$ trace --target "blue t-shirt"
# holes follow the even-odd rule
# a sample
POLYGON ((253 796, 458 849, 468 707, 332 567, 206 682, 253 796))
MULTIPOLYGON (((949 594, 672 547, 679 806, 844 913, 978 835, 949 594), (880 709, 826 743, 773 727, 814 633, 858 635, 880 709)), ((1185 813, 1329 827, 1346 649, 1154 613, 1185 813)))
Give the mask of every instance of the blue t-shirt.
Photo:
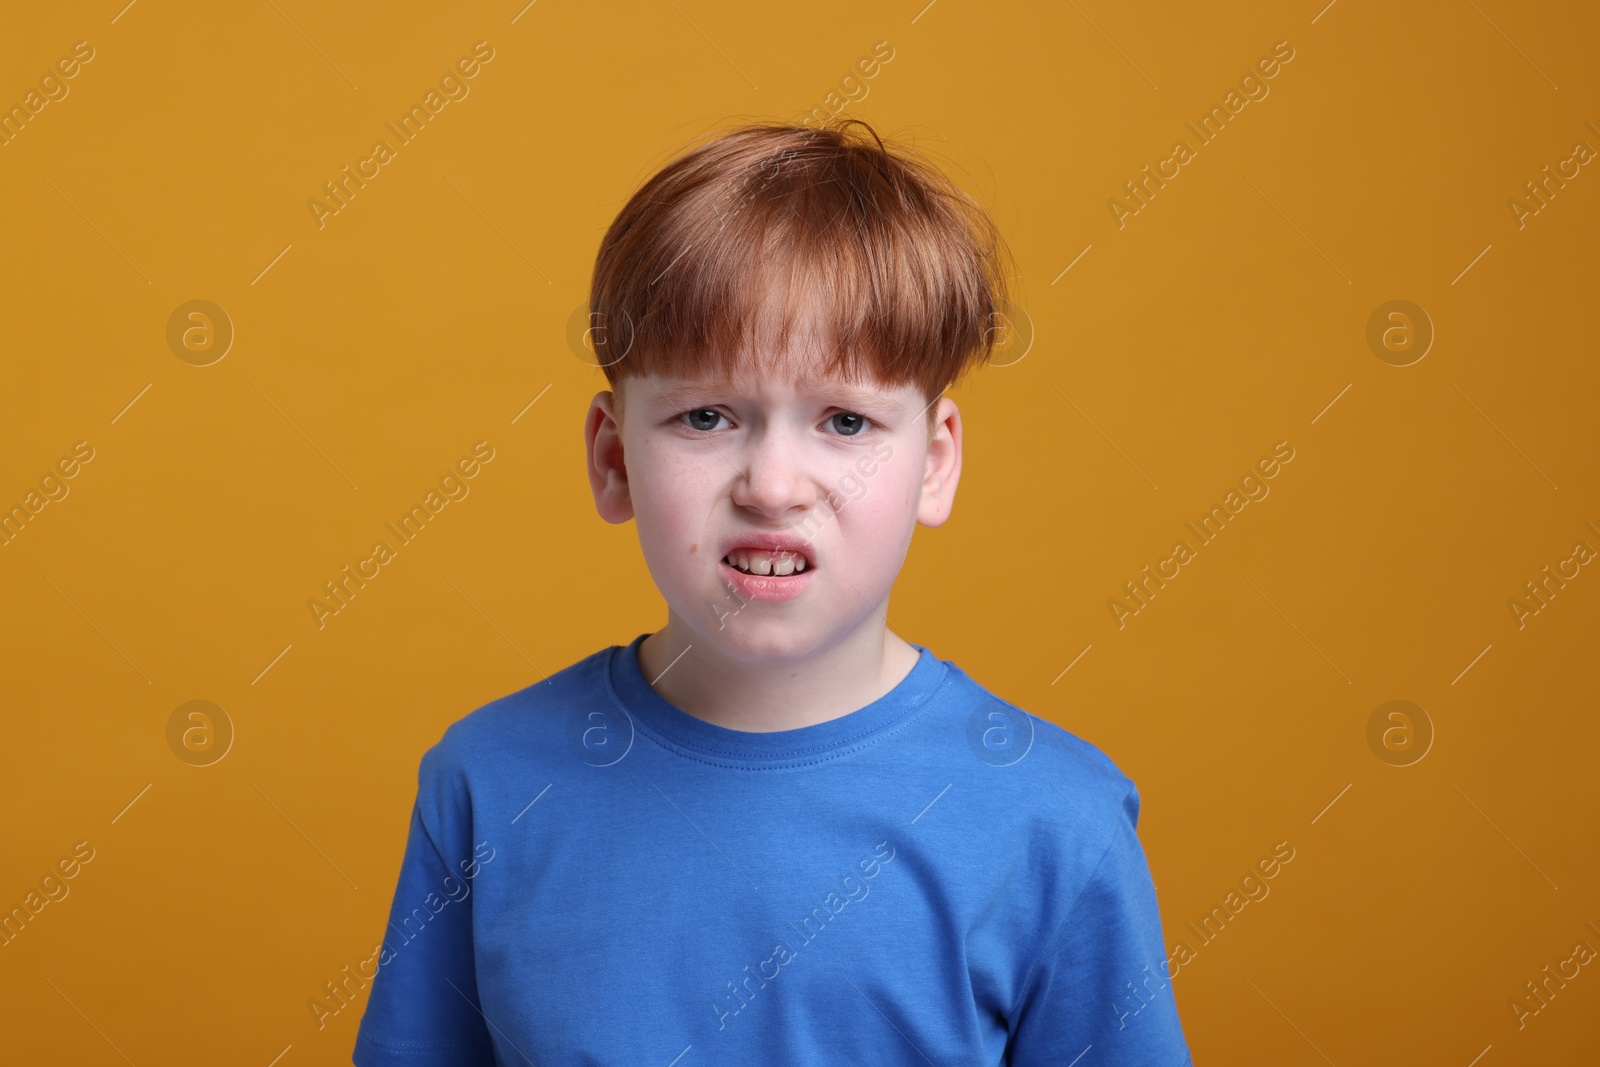
POLYGON ((686 714, 651 689, 637 658, 643 633, 464 716, 422 757, 408 843, 354 1055, 356 1067, 795 1065, 1082 1067, 1185 1067, 1190 1061, 1173 997, 1154 887, 1135 828, 1140 801, 1133 783, 1096 747, 995 697, 923 646, 914 669, 888 694, 849 715, 795 730, 736 732, 686 714))

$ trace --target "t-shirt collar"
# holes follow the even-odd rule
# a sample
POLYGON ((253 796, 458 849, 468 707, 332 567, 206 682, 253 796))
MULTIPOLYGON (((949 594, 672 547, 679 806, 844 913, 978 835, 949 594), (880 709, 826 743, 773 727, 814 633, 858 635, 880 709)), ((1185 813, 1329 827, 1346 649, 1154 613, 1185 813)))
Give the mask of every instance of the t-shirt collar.
POLYGON ((740 767, 801 766, 835 758, 881 739, 923 710, 946 679, 948 666, 924 646, 912 644, 920 656, 910 672, 890 691, 864 707, 831 720, 791 730, 760 732, 734 730, 708 722, 676 707, 651 688, 639 662, 638 649, 649 633, 642 633, 626 646, 612 646, 608 673, 612 699, 665 746, 696 760, 740 767))

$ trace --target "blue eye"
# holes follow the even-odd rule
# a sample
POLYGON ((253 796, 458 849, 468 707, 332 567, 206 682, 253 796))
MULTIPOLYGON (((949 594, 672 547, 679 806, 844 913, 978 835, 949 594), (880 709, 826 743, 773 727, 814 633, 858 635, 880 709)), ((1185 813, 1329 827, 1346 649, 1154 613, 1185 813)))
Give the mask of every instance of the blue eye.
MULTIPOLYGON (((718 420, 727 417, 714 408, 697 408, 679 413, 676 417, 682 424, 699 433, 709 434, 717 428, 718 420)), ((845 437, 861 436, 872 424, 870 419, 852 412, 841 411, 830 416, 830 423, 840 436, 845 437)))
MULTIPOLYGON (((862 416, 849 412, 840 412, 831 417, 836 420, 840 419, 853 420, 852 428, 843 431, 841 436, 856 436, 863 432, 867 420, 862 416)), ((839 428, 837 423, 835 428, 839 428)))
POLYGON ((691 428, 700 432, 709 432, 715 428, 717 420, 723 417, 720 412, 710 408, 694 409, 682 413, 677 417, 686 423, 691 428), (709 416, 710 425, 700 426, 696 421, 696 416, 709 416))

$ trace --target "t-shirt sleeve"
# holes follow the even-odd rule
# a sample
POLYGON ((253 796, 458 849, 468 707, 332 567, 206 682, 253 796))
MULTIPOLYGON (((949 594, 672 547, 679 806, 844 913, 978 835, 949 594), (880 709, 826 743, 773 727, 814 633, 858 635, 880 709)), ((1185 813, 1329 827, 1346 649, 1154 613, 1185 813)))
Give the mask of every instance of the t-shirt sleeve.
POLYGON ((477 995, 472 918, 472 881, 478 866, 471 839, 470 811, 463 798, 442 797, 439 790, 451 787, 450 775, 439 773, 441 755, 436 747, 423 757, 408 840, 368 1002, 352 1053, 355 1067, 496 1067, 490 1034, 477 995))
POLYGON ((1086 831, 1108 841, 1104 854, 1068 913, 1036 959, 1014 1010, 1009 1063, 1012 1067, 1063 1067, 1081 1062, 1081 1067, 1183 1067, 1192 1063, 1179 1021, 1163 939, 1155 889, 1135 828, 1139 806, 1138 792, 1131 787, 1109 823, 1086 831))

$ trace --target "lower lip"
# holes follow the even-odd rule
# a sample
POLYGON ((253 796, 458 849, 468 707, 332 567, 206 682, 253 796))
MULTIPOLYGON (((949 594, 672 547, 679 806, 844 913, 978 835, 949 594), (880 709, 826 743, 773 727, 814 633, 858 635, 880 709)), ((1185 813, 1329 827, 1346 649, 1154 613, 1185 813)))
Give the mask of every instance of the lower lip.
POLYGON ((719 565, 723 578, 743 599, 757 601, 781 601, 796 597, 807 588, 815 572, 813 568, 785 576, 760 576, 746 573, 720 560, 719 565))

